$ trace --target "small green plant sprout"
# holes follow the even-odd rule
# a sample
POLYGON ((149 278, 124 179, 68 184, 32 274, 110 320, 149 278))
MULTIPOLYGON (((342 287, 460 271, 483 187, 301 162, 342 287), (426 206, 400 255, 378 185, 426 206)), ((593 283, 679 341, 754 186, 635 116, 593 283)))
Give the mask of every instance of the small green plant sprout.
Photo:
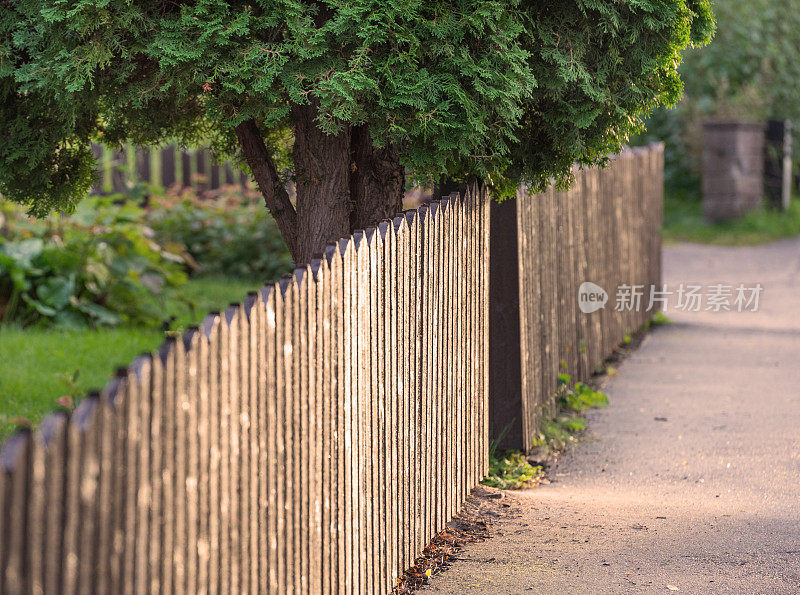
POLYGON ((646 332, 650 331, 652 327, 671 324, 674 322, 668 317, 659 309, 650 319, 646 320, 643 326, 643 330, 646 332))
POLYGON ((71 373, 64 372, 56 375, 63 384, 67 394, 57 399, 56 403, 60 406, 70 411, 74 410, 78 403, 85 395, 85 393, 81 386, 79 381, 80 377, 80 370, 78 369, 71 373))
POLYGON ((537 437, 535 446, 546 449, 544 450, 549 453, 562 451, 567 448, 570 444, 577 442, 578 436, 586 427, 586 419, 576 416, 572 414, 560 415, 556 418, 546 419, 542 421, 542 430, 537 437))
POLYGON ((627 345, 631 343, 632 337, 630 329, 627 329, 623 341, 623 345, 627 345))
POLYGON ((498 451, 498 447, 510 429, 515 420, 512 420, 500 433, 497 437, 491 440, 489 447, 489 473, 481 480, 481 484, 502 489, 521 489, 534 486, 544 477, 544 472, 541 466, 530 465, 523 452, 516 450, 498 451))
POLYGON ((667 316, 663 311, 657 310, 653 316, 649 321, 651 326, 656 326, 673 324, 674 321, 667 316))
POLYGON ((482 485, 504 489, 521 489, 531 487, 537 484, 544 475, 542 467, 531 465, 523 453, 519 451, 507 451, 498 456, 491 456, 488 474, 482 481, 482 485))
POLYGON ((592 408, 609 406, 608 396, 581 382, 577 382, 571 385, 571 377, 567 374, 559 374, 558 381, 560 386, 559 399, 559 403, 562 408, 569 411, 580 412, 592 408))

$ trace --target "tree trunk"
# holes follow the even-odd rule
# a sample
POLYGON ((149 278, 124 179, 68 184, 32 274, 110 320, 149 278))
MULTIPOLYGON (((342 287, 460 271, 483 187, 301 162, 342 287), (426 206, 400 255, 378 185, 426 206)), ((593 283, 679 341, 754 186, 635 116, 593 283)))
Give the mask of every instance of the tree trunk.
POLYGON ((298 233, 297 214, 281 181, 271 156, 265 144, 262 136, 254 120, 246 120, 236 127, 236 132, 242 152, 250 168, 264 198, 265 205, 273 217, 295 262, 299 262, 298 245, 298 233))
POLYGON ((321 253, 328 244, 348 235, 353 231, 375 225, 382 220, 392 218, 402 210, 405 180, 404 169, 400 163, 398 148, 391 146, 375 149, 366 126, 346 127, 337 135, 328 135, 320 131, 315 120, 319 106, 314 101, 309 105, 293 105, 291 115, 294 132, 294 163, 297 201, 295 207, 291 203, 261 134, 254 120, 245 121, 235 129, 244 155, 262 192, 266 206, 274 218, 296 265, 305 265, 316 254, 321 253))
POLYGON ((382 220, 392 218, 402 210, 402 204, 405 187, 405 171, 399 160, 399 152, 396 147, 390 145, 383 148, 374 148, 367 126, 356 126, 351 129, 350 156, 351 160, 350 173, 350 195, 352 207, 350 215, 350 231, 375 225, 382 220))
POLYGON ((318 106, 313 102, 309 105, 293 105, 291 115, 294 126, 294 158, 297 199, 297 252, 294 256, 296 265, 307 264, 315 254, 323 252, 326 245, 348 235, 350 231, 349 149, 350 141, 350 128, 346 126, 338 135, 328 135, 320 131, 315 120, 318 106))

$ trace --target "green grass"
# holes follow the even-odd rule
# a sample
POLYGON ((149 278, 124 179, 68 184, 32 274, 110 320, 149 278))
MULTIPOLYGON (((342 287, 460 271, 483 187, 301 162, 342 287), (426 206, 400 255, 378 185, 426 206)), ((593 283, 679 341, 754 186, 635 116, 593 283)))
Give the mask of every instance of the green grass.
POLYGON ((800 236, 800 198, 793 199, 787 212, 763 208, 752 212, 739 219, 713 224, 707 223, 703 218, 701 202, 697 199, 670 197, 665 201, 664 222, 662 233, 665 242, 690 242, 719 245, 738 246, 761 244, 789 237, 800 236))
MULTIPOLYGON (((116 367, 126 365, 139 353, 156 349, 164 339, 164 332, 157 329, 120 328, 65 332, 32 328, 0 327, 0 439, 16 426, 15 418, 27 420, 34 426, 49 412, 57 407, 56 399, 70 394, 78 399, 89 390, 103 388, 116 367), (77 373, 74 382, 70 380, 77 373)), ((176 316, 171 328, 180 329, 199 322, 208 311, 226 307, 229 303, 241 301, 248 291, 258 287, 260 282, 216 277, 192 279, 167 301, 166 316, 176 316), (193 308, 186 305, 183 300, 195 303, 193 308)))
MULTIPOLYGON (((558 411, 554 417, 548 414, 542 418, 540 431, 534 441, 534 446, 537 451, 537 461, 546 460, 549 455, 564 450, 577 441, 586 428, 586 420, 577 414, 588 409, 608 406, 609 400, 605 394, 581 382, 573 383, 569 374, 563 373, 559 375, 559 389, 554 397, 558 405, 558 411)), ((484 485, 504 489, 520 489, 533 487, 547 476, 542 466, 531 464, 525 454, 518 450, 499 451, 498 447, 511 427, 511 423, 490 441, 488 474, 480 481, 484 485)))

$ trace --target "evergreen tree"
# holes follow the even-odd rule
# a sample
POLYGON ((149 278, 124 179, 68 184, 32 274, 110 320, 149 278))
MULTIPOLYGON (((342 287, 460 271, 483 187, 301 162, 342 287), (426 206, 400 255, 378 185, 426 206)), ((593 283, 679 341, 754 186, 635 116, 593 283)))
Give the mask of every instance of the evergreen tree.
POLYGON ((90 188, 95 165, 88 146, 92 139, 108 144, 211 141, 216 151, 242 159, 249 167, 297 263, 304 263, 328 242, 394 214, 400 210, 406 170, 418 181, 483 179, 501 197, 523 180, 542 188, 550 179, 567 184, 572 163, 595 164, 620 146, 653 106, 678 100, 682 88, 676 69, 684 47, 707 42, 714 26, 708 0, 510 0, 258 0, 251 2, 212 0, 11 0, 0 4, 0 120, 0 192, 41 216, 53 209, 70 210, 90 188), (292 205, 276 162, 276 137, 294 139, 290 156, 298 198, 292 205))

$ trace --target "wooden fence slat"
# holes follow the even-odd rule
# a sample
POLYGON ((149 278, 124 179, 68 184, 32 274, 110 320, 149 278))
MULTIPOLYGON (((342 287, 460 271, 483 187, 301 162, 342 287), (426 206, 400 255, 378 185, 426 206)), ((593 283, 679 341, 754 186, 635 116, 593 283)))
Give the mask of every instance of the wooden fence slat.
POLYGON ((243 355, 241 351, 242 336, 244 332, 243 323, 243 309, 240 303, 231 303, 225 310, 224 317, 228 333, 228 373, 229 391, 228 395, 230 432, 231 440, 229 452, 230 475, 229 480, 230 523, 229 527, 231 564, 230 589, 234 592, 247 592, 248 570, 246 566, 246 557, 243 552, 243 544, 249 543, 248 522, 242 515, 246 491, 245 464, 245 447, 246 431, 243 412, 247 397, 247 383, 242 374, 241 360, 243 355))
MULTIPOLYGON (((323 340, 316 339, 325 335, 324 296, 323 292, 327 279, 324 271, 322 254, 314 256, 307 271, 308 286, 309 312, 307 338, 307 354, 309 385, 309 392, 312 398, 310 403, 308 424, 309 430, 310 454, 309 468, 322 471, 325 466, 325 428, 329 428, 326 417, 327 410, 324 383, 325 368, 331 359, 326 359, 323 350, 323 340)), ((323 512, 326 493, 325 485, 326 481, 324 474, 311 473, 310 504, 311 528, 309 539, 310 563, 309 591, 313 593, 323 591, 323 575, 331 543, 326 541, 325 523, 327 515, 323 512)))
POLYGON ((279 568, 281 563, 279 545, 282 511, 279 505, 280 464, 278 460, 279 420, 278 404, 279 400, 278 371, 276 366, 279 346, 278 339, 277 299, 278 291, 274 285, 266 285, 260 292, 264 310, 264 367, 260 381, 265 389, 261 404, 266 408, 262 417, 265 421, 263 429, 266 438, 262 443, 264 450, 261 455, 259 466, 263 475, 262 484, 265 494, 261 505, 266 507, 266 552, 261 555, 266 564, 267 593, 280 593, 279 568))
MULTIPOLYGON (((64 413, 55 413, 47 416, 40 425, 38 435, 44 455, 41 469, 33 471, 38 475, 37 480, 42 482, 44 491, 42 505, 45 512, 41 532, 44 543, 40 546, 42 552, 41 593, 55 592, 59 588, 63 554, 61 546, 63 537, 64 521, 63 493, 64 493, 67 447, 66 443, 68 419, 64 413)), ((0 535, 5 535, 1 527, 0 535)))
POLYGON ((93 577, 93 585, 100 593, 111 592, 115 574, 111 567, 117 564, 117 553, 114 545, 116 529, 115 525, 119 517, 118 502, 124 492, 117 484, 117 470, 124 465, 123 456, 125 444, 120 442, 125 433, 119 431, 124 425, 124 414, 116 410, 115 401, 120 382, 119 378, 113 378, 98 398, 98 408, 97 425, 99 436, 97 444, 98 460, 98 478, 96 518, 97 528, 94 538, 98 552, 94 562, 93 577))
POLYGON ((196 161, 194 170, 193 183, 199 194, 207 190, 209 186, 209 151, 202 148, 195 151, 195 157, 196 161))
POLYGON ((183 475, 183 487, 185 495, 185 545, 183 551, 185 558, 185 580, 183 588, 190 593, 195 593, 205 589, 206 585, 200 582, 200 566, 203 553, 207 551, 207 543, 202 532, 201 507, 201 482, 202 471, 200 465, 202 407, 200 363, 201 333, 199 327, 189 327, 182 339, 183 369, 181 374, 184 385, 180 407, 184 414, 184 425, 179 435, 185 449, 185 469, 183 475))
POLYGON ((194 155, 190 152, 186 150, 181 150, 180 175, 181 182, 183 187, 192 187, 194 184, 192 169, 192 162, 194 155))
POLYGON ((152 181, 151 172, 151 153, 149 149, 145 147, 135 147, 135 170, 137 182, 142 182, 149 183, 152 181))
MULTIPOLYGON (((203 436, 208 444, 208 489, 206 493, 207 499, 208 521, 207 525, 208 557, 199 574, 207 576, 208 592, 212 594, 220 592, 227 584, 224 580, 220 562, 223 557, 223 543, 227 535, 223 529, 221 508, 223 500, 223 486, 221 468, 224 464, 222 444, 223 439, 222 390, 221 361, 224 356, 223 345, 222 320, 219 312, 212 312, 202 321, 201 330, 206 340, 201 343, 201 353, 207 360, 206 373, 203 377, 201 391, 205 393, 206 409, 209 415, 208 422, 204 426, 203 436)), ((201 523, 201 530, 206 528, 201 523)))
POLYGON ((6 440, 0 453, 0 473, 2 473, 0 502, 3 504, 2 537, 3 544, 0 549, 2 556, 0 569, 3 573, 1 587, 5 593, 20 593, 26 590, 27 573, 28 521, 29 480, 31 468, 31 432, 26 429, 18 431, 6 440))
POLYGON ((249 571, 249 588, 251 592, 264 590, 260 572, 261 568, 260 536, 265 530, 265 517, 259 507, 260 486, 259 455, 261 437, 264 427, 260 422, 260 406, 259 373, 261 366, 260 324, 261 312, 258 306, 258 292, 250 291, 243 303, 242 316, 241 365, 242 382, 247 384, 245 404, 243 410, 242 424, 247 434, 247 438, 242 446, 246 461, 242 470, 247 479, 243 498, 245 509, 242 514, 243 522, 247 527, 249 540, 243 544, 243 552, 249 571))

